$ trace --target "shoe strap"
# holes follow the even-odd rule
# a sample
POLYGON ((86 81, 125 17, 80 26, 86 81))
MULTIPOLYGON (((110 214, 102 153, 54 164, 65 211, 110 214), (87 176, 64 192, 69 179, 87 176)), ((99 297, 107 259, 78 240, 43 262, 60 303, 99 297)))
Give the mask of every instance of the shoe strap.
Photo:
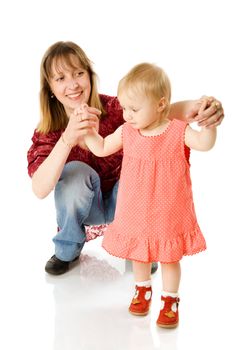
POLYGON ((164 303, 164 309, 171 309, 173 303, 176 303, 177 304, 177 308, 178 307, 180 300, 178 297, 174 297, 166 296, 168 297, 161 296, 161 300, 164 301, 165 305, 164 303))
POLYGON ((135 288, 137 290, 140 292, 141 291, 151 291, 152 289, 152 288, 150 285, 149 287, 141 286, 141 287, 136 285, 135 288))
MULTIPOLYGON (((146 293, 147 292, 151 292, 151 296, 152 296, 152 289, 151 285, 150 287, 143 287, 145 286, 140 287, 136 285, 135 288, 135 296, 134 296, 133 300, 135 300, 139 301, 141 297, 142 298, 144 299, 144 297, 146 293), (136 296, 137 294, 137 297, 134 297, 136 296)), ((151 297, 149 298, 151 299, 151 297)))

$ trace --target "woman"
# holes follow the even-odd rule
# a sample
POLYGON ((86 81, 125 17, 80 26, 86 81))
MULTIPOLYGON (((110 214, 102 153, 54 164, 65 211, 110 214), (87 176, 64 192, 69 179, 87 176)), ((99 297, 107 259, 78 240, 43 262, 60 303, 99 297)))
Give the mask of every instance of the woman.
MULTIPOLYGON (((97 128, 100 134, 104 137, 116 130, 123 122, 122 110, 116 97, 98 94, 97 88, 96 75, 93 70, 91 62, 81 48, 73 42, 58 42, 49 47, 45 53, 41 63, 41 84, 40 95, 41 117, 39 124, 32 137, 32 144, 28 152, 28 172, 32 179, 32 188, 37 197, 44 198, 54 189, 58 231, 53 240, 55 247, 55 253, 47 263, 44 269, 49 273, 57 275, 67 272, 72 262, 78 259, 86 240, 85 226, 102 224, 112 222, 114 215, 117 191, 122 159, 122 152, 103 158, 98 158, 88 151, 83 138, 93 126, 97 128), (87 102, 88 107, 83 120, 82 113, 78 113, 78 106, 87 102)), ((179 102, 172 105, 169 118, 187 118, 199 121, 200 125, 215 126, 220 124, 224 116, 222 107, 220 102, 213 98, 204 97, 199 100, 179 102)))

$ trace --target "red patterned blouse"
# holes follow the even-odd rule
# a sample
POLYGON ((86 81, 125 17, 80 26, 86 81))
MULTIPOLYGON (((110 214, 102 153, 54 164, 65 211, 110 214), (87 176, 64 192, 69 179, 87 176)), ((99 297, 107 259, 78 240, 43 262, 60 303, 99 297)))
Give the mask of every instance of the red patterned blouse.
MULTIPOLYGON (((120 174, 122 159, 122 151, 116 153, 107 157, 98 157, 92 154, 90 151, 81 149, 78 145, 72 148, 67 161, 68 162, 76 160, 84 162, 89 165, 99 174, 101 182, 102 191, 105 192, 110 191, 119 178, 120 174)), ((42 134, 35 130, 32 139, 32 144, 27 154, 28 166, 28 173, 31 177, 33 174, 50 153, 60 137, 63 130, 47 133, 49 134, 42 134)), ((106 115, 101 119, 99 131, 100 135, 104 137, 112 133, 124 122, 121 108, 117 98, 105 95, 100 95, 101 101, 106 112, 106 115)))

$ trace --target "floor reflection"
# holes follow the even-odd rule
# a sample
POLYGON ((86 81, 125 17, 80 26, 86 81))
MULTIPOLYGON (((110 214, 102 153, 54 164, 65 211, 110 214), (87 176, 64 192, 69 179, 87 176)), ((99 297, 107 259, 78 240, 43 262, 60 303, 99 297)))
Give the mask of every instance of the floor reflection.
POLYGON ((46 281, 54 286, 53 292, 55 307, 54 350, 71 350, 75 349, 86 350, 118 350, 120 349, 133 350, 167 349, 155 345, 154 339, 155 335, 151 325, 152 321, 150 315, 143 317, 136 317, 129 314, 128 309, 129 302, 133 293, 133 283, 132 272, 127 264, 124 274, 120 273, 116 267, 110 265, 107 261, 86 255, 83 255, 77 265, 72 268, 66 275, 55 277, 46 275, 46 281))

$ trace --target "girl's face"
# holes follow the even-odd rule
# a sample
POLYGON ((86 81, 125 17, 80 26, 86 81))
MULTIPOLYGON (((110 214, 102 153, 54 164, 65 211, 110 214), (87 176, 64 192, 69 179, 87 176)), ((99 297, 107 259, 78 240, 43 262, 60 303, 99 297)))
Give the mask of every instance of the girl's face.
POLYGON ((158 122, 160 121, 161 113, 158 112, 159 104, 144 96, 138 96, 131 94, 131 95, 124 93, 118 98, 123 109, 123 117, 125 121, 129 123, 132 127, 136 129, 145 130, 149 131, 158 126, 158 122))
POLYGON ((84 103, 88 103, 91 91, 91 86, 90 77, 88 71, 82 68, 79 59, 74 56, 72 59, 72 64, 74 67, 69 66, 62 61, 58 62, 59 65, 52 64, 52 74, 50 80, 50 87, 52 92, 55 96, 63 105, 68 116, 69 116, 72 111, 79 106, 84 103))

